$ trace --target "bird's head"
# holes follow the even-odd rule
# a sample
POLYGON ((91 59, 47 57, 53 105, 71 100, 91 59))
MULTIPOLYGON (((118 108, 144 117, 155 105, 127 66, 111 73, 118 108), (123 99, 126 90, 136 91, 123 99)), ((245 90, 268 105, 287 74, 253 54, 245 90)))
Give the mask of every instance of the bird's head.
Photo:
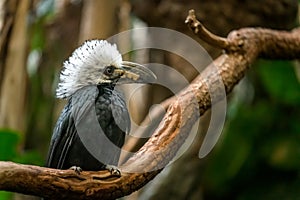
POLYGON ((135 63, 121 60, 123 59, 115 44, 113 45, 104 40, 91 40, 86 42, 74 51, 67 61, 63 62, 63 68, 60 74, 60 81, 55 95, 59 98, 66 98, 71 96, 79 89, 88 85, 110 84, 141 83, 154 82, 156 77, 151 70, 142 65, 135 63))

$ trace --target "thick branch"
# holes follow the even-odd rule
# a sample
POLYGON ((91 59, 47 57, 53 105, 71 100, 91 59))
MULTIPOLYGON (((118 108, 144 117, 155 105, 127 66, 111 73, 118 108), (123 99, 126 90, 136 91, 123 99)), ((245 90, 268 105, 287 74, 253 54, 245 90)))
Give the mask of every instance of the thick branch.
MULTIPOLYGON (((47 197, 55 199, 112 199, 127 195, 139 189, 157 175, 161 170, 173 157, 189 133, 194 122, 207 110, 211 107, 210 92, 207 83, 212 83, 221 78, 228 94, 233 88, 243 77, 249 65, 255 61, 259 56, 267 58, 286 59, 300 59, 300 29, 296 29, 290 32, 262 29, 246 28, 232 32, 226 39, 213 35, 203 28, 199 27, 196 34, 200 37, 219 47, 224 48, 226 52, 209 65, 204 72, 200 75, 185 89, 173 99, 162 121, 146 144, 132 157, 127 162, 121 166, 122 177, 113 177, 107 171, 95 172, 83 172, 78 176, 74 171, 49 169, 35 166, 20 165, 9 162, 0 162, 0 189, 47 197), (137 171, 141 173, 128 173, 137 171)), ((186 22, 194 31, 196 26, 202 26, 190 12, 186 22)), ((221 97, 218 92, 218 88, 210 85, 216 99, 221 97)))

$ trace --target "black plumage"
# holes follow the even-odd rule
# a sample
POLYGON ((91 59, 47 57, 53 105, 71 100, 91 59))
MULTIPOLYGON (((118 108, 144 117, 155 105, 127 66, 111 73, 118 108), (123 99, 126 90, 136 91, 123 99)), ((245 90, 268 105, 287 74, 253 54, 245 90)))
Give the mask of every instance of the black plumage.
POLYGON ((130 119, 124 99, 120 93, 115 90, 115 84, 155 82, 156 77, 152 72, 144 66, 131 62, 123 61, 121 55, 115 46, 104 40, 92 40, 84 43, 82 46, 75 50, 68 60, 64 62, 64 67, 60 75, 60 80, 56 93, 56 97, 67 99, 68 101, 61 114, 54 129, 51 141, 46 165, 51 168, 66 169, 72 167, 76 170, 80 168, 84 170, 97 170, 108 169, 112 172, 120 173, 115 167, 118 163, 120 154, 125 138, 125 134, 129 132, 130 124, 130 119))
MULTIPOLYGON (((48 159, 47 166, 52 168, 67 169, 73 166, 77 166, 85 170, 98 170, 105 169, 105 165, 118 165, 118 163, 121 147, 123 146, 126 132, 129 133, 130 124, 130 120, 124 99, 118 91, 114 89, 114 84, 101 84, 97 86, 87 86, 79 90, 69 99, 58 120, 52 137, 48 159), (89 134, 96 134, 92 131, 96 131, 99 124, 103 132, 112 143, 113 144, 107 144, 107 140, 100 140, 96 141, 96 144, 88 144, 88 147, 100 152, 89 152, 85 144, 83 144, 76 128, 76 119, 78 122, 78 116, 82 122, 78 126, 88 129, 89 134), (93 117, 93 112, 96 112, 98 124, 93 124, 93 121, 89 123, 89 118, 93 117), (105 160, 105 164, 100 161, 105 160), (83 116, 82 111, 86 112, 83 116), (110 145, 116 145, 115 147, 110 145)), ((92 141, 96 140, 95 135, 88 136, 88 135, 81 137, 89 137, 92 141)), ((85 134, 87 133, 81 130, 81 134, 85 134)), ((98 132, 97 135, 102 134, 98 132)))

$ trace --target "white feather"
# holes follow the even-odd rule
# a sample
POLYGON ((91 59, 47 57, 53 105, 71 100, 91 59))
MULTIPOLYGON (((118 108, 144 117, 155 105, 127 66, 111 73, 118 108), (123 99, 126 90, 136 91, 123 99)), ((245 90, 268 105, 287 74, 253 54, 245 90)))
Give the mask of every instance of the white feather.
POLYGON ((59 98, 67 98, 71 96, 75 92, 79 89, 87 85, 93 85, 98 84, 101 77, 103 71, 106 66, 113 65, 117 67, 121 65, 122 57, 117 48, 115 44, 111 44, 104 40, 89 40, 91 41, 86 41, 83 45, 76 49, 69 58, 63 64, 63 68, 60 74, 60 81, 56 90, 56 96, 59 98))

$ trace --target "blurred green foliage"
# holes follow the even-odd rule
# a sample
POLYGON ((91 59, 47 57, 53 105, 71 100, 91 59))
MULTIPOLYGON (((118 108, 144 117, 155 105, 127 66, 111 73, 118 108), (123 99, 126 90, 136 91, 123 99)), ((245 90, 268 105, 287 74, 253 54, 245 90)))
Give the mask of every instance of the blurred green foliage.
POLYGON ((263 88, 268 92, 270 100, 277 101, 282 104, 298 106, 300 105, 300 86, 299 81, 295 75, 295 71, 291 62, 286 62, 280 61, 274 62, 260 61, 261 68, 259 65, 257 69, 263 88))
POLYGON ((17 156, 17 147, 20 141, 20 136, 18 133, 8 129, 4 129, 0 130, 0 160, 4 161, 8 161, 11 160, 17 156))
POLYGON ((207 199, 300 199, 300 181, 299 177, 300 173, 300 125, 299 121, 300 117, 300 82, 297 78, 295 68, 292 62, 282 61, 259 61, 257 65, 252 69, 248 78, 254 87, 255 93, 253 100, 250 102, 242 102, 236 103, 234 113, 227 113, 231 116, 228 120, 221 140, 218 146, 213 153, 204 173, 204 187, 206 188, 207 199))
MULTIPOLYGON (((21 134, 15 131, 7 129, 0 129, 0 160, 3 161, 11 161, 19 163, 28 164, 39 165, 43 165, 43 159, 40 153, 34 150, 30 151, 22 152, 20 147, 21 143, 21 134)), ((0 200, 8 200, 12 198, 12 194, 10 192, 0 191, 0 200)))

